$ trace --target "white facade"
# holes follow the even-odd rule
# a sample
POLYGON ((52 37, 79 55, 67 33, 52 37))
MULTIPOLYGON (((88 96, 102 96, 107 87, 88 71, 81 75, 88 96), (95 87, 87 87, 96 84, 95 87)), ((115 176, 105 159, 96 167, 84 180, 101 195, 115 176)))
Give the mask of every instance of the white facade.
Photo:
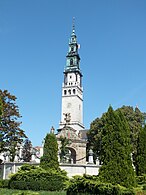
POLYGON ((70 113, 70 121, 68 125, 69 126, 78 131, 84 129, 83 122, 83 90, 81 86, 80 88, 81 80, 80 75, 73 72, 67 74, 65 79, 65 83, 63 83, 62 90, 62 106, 61 117, 60 128, 63 128, 66 123, 65 118, 65 114, 70 113))

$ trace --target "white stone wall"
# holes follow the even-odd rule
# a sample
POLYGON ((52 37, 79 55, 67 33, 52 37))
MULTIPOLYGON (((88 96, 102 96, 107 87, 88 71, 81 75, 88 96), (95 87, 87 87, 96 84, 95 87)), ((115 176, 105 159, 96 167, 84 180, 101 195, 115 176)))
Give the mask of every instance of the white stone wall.
MULTIPOLYGON (((75 164, 60 164, 60 166, 61 170, 65 170, 67 173, 68 177, 71 177, 76 175, 80 175, 82 176, 83 174, 94 175, 98 175, 99 171, 100 165, 94 165, 96 164, 90 165, 86 164, 88 165, 83 164, 79 165, 75 164)), ((2 179, 9 179, 9 178, 12 173, 16 173, 18 170, 24 163, 24 162, 17 163, 15 162, 8 162, 10 163, 5 163, 0 165, 1 173, 1 175, 0 175, 2 179)), ((39 163, 30 163, 28 164, 32 164, 38 166, 39 166, 39 163)), ((25 163, 26 164, 26 161, 25 163)))
POLYGON ((68 177, 72 177, 73 176, 78 175, 82 176, 83 174, 92 175, 98 175, 100 166, 94 165, 95 164, 91 165, 86 164, 88 165, 83 165, 71 164, 73 165, 67 164, 60 164, 60 166, 61 170, 65 170, 67 173, 68 177))

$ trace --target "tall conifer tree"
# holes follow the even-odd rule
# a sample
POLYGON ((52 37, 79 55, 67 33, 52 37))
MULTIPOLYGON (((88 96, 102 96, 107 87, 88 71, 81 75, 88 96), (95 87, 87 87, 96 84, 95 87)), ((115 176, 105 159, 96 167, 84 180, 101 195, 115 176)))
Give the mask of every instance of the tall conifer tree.
POLYGON ((41 157, 40 166, 45 169, 48 170, 50 169, 59 170, 58 154, 58 146, 56 136, 52 133, 48 134, 47 133, 45 140, 44 147, 43 156, 41 157))
POLYGON ((127 187, 134 186, 135 184, 135 174, 132 166, 131 155, 131 150, 132 152, 130 141, 130 132, 128 124, 123 115, 120 111, 114 112, 114 111, 111 106, 110 106, 107 113, 106 112, 105 118, 106 122, 103 130, 102 137, 101 149, 102 157, 102 164, 101 168, 99 172, 100 177, 104 182, 108 182, 114 184, 119 184, 127 187))
POLYGON ((141 128, 141 130, 138 137, 138 142, 137 151, 136 166, 137 164, 136 169, 137 175, 140 175, 138 176, 145 174, 146 174, 146 124, 144 128, 141 128))

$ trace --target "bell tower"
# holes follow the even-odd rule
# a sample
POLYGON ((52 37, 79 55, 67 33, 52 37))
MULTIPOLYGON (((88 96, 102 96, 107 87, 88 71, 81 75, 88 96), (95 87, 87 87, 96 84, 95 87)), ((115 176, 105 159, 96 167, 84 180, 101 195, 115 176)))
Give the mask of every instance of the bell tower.
POLYGON ((66 125, 67 125, 78 131, 84 129, 83 122, 83 97, 82 78, 82 74, 80 68, 80 57, 78 53, 79 46, 77 42, 77 37, 75 31, 75 27, 74 22, 73 20, 73 24, 71 36, 69 42, 69 48, 66 57, 66 64, 64 72, 64 81, 62 87, 62 107, 61 116, 60 129, 61 129, 66 125))

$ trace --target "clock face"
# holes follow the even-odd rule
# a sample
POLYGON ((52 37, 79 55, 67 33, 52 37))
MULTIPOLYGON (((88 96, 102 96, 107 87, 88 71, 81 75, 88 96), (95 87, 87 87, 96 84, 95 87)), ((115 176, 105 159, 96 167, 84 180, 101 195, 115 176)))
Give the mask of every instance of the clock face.
POLYGON ((68 103, 67 106, 67 108, 70 108, 71 107, 71 103, 68 103))

